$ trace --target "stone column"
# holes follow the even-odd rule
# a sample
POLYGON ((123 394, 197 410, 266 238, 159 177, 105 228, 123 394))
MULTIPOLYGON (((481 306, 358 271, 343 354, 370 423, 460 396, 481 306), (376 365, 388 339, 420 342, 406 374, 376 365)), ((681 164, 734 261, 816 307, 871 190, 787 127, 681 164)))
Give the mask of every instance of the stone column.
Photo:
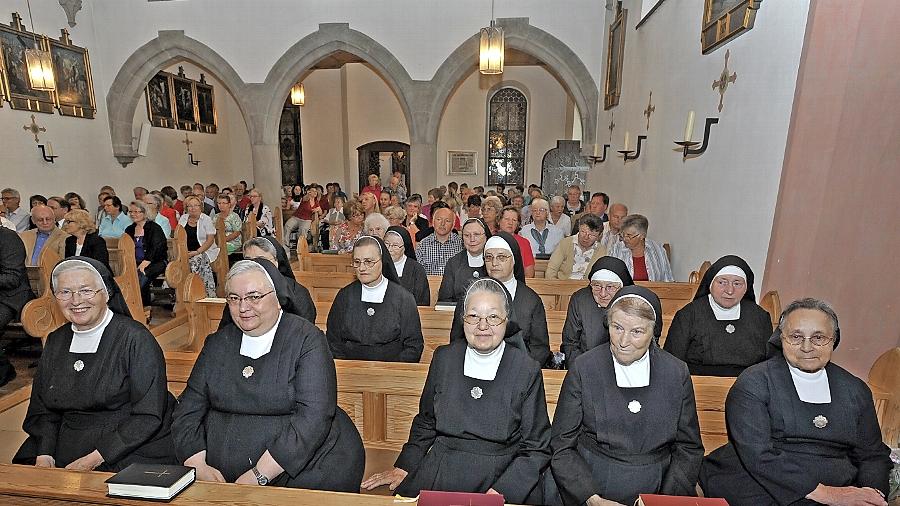
POLYGON ((253 185, 261 191, 263 196, 263 200, 271 209, 274 206, 280 206, 281 188, 281 174, 280 165, 279 148, 277 144, 268 144, 256 143, 251 146, 253 169, 253 185))
POLYGON ((411 141, 410 146, 410 156, 411 186, 414 188, 410 188, 411 193, 418 193, 423 194, 436 185, 438 166, 436 142, 411 141))

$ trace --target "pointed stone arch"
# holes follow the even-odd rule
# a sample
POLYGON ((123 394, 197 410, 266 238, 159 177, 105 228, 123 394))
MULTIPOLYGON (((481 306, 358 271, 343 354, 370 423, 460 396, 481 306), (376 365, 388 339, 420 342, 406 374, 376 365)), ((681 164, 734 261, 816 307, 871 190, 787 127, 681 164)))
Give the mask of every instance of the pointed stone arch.
POLYGON ((149 80, 159 71, 178 61, 188 61, 210 72, 213 77, 223 84, 236 102, 245 122, 250 138, 254 138, 253 126, 251 120, 250 110, 245 100, 247 86, 234 69, 222 56, 206 45, 185 35, 181 30, 158 31, 158 37, 146 43, 133 53, 122 65, 115 77, 106 98, 113 154, 123 167, 132 162, 138 156, 132 142, 132 131, 135 110, 149 80))

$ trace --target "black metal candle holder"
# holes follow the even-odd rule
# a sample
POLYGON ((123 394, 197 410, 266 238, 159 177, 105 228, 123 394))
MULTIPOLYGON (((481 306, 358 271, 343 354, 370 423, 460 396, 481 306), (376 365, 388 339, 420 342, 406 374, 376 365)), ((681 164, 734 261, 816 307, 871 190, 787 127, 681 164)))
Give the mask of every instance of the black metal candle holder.
POLYGON ((45 161, 51 163, 55 163, 54 160, 60 156, 56 155, 48 155, 46 152, 45 145, 41 144, 38 144, 38 147, 44 160, 45 161))
POLYGON ((719 118, 707 117, 705 123, 703 140, 702 143, 695 141, 675 141, 675 143, 683 148, 683 162, 690 156, 698 156, 703 154, 708 149, 711 127, 711 126, 718 123, 719 118), (698 149, 692 149, 699 144, 702 145, 698 149))
POLYGON ((194 160, 193 155, 190 151, 189 154, 189 160, 192 165, 197 166, 202 162, 199 160, 194 160))
POLYGON ((607 152, 611 145, 609 144, 604 144, 603 149, 602 156, 596 156, 590 155, 587 157, 592 163, 592 165, 596 165, 597 163, 601 163, 605 161, 607 156, 607 152))
POLYGON ((619 150, 618 153, 622 154, 625 162, 636 159, 640 156, 643 142, 647 139, 647 135, 639 135, 637 138, 636 150, 619 150))

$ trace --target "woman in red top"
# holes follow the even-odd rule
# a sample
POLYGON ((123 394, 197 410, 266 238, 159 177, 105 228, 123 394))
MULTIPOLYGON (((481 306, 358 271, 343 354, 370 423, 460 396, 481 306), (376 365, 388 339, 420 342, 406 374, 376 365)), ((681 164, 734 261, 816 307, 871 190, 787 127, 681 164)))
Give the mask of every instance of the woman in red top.
POLYGON ((290 219, 288 219, 284 226, 283 244, 290 245, 290 236, 295 230, 299 232, 297 242, 300 245, 300 241, 305 241, 312 224, 315 219, 323 214, 323 210, 320 204, 319 192, 317 187, 311 185, 290 219))
POLYGON ((533 252, 530 244, 528 240, 518 234, 520 227, 521 218, 520 211, 513 206, 505 206, 501 212, 499 222, 499 230, 506 232, 513 236, 516 240, 520 248, 524 267, 525 277, 532 278, 535 276, 535 261, 533 252))
POLYGON ((371 193, 375 196, 375 200, 379 201, 381 196, 382 188, 380 183, 380 179, 378 175, 373 173, 368 175, 368 185, 361 190, 360 195, 364 193, 371 193))

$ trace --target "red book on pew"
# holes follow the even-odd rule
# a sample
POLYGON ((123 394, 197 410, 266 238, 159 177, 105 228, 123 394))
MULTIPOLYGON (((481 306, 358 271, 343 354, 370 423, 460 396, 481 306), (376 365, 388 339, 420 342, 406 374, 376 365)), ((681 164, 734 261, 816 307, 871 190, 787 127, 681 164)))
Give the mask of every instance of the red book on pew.
POLYGON ((708 498, 681 496, 658 495, 652 494, 640 494, 634 506, 728 506, 727 500, 720 498, 708 498))
POLYGON ((419 495, 418 506, 504 506, 504 496, 496 494, 488 494, 453 492, 432 491, 422 490, 419 495))

